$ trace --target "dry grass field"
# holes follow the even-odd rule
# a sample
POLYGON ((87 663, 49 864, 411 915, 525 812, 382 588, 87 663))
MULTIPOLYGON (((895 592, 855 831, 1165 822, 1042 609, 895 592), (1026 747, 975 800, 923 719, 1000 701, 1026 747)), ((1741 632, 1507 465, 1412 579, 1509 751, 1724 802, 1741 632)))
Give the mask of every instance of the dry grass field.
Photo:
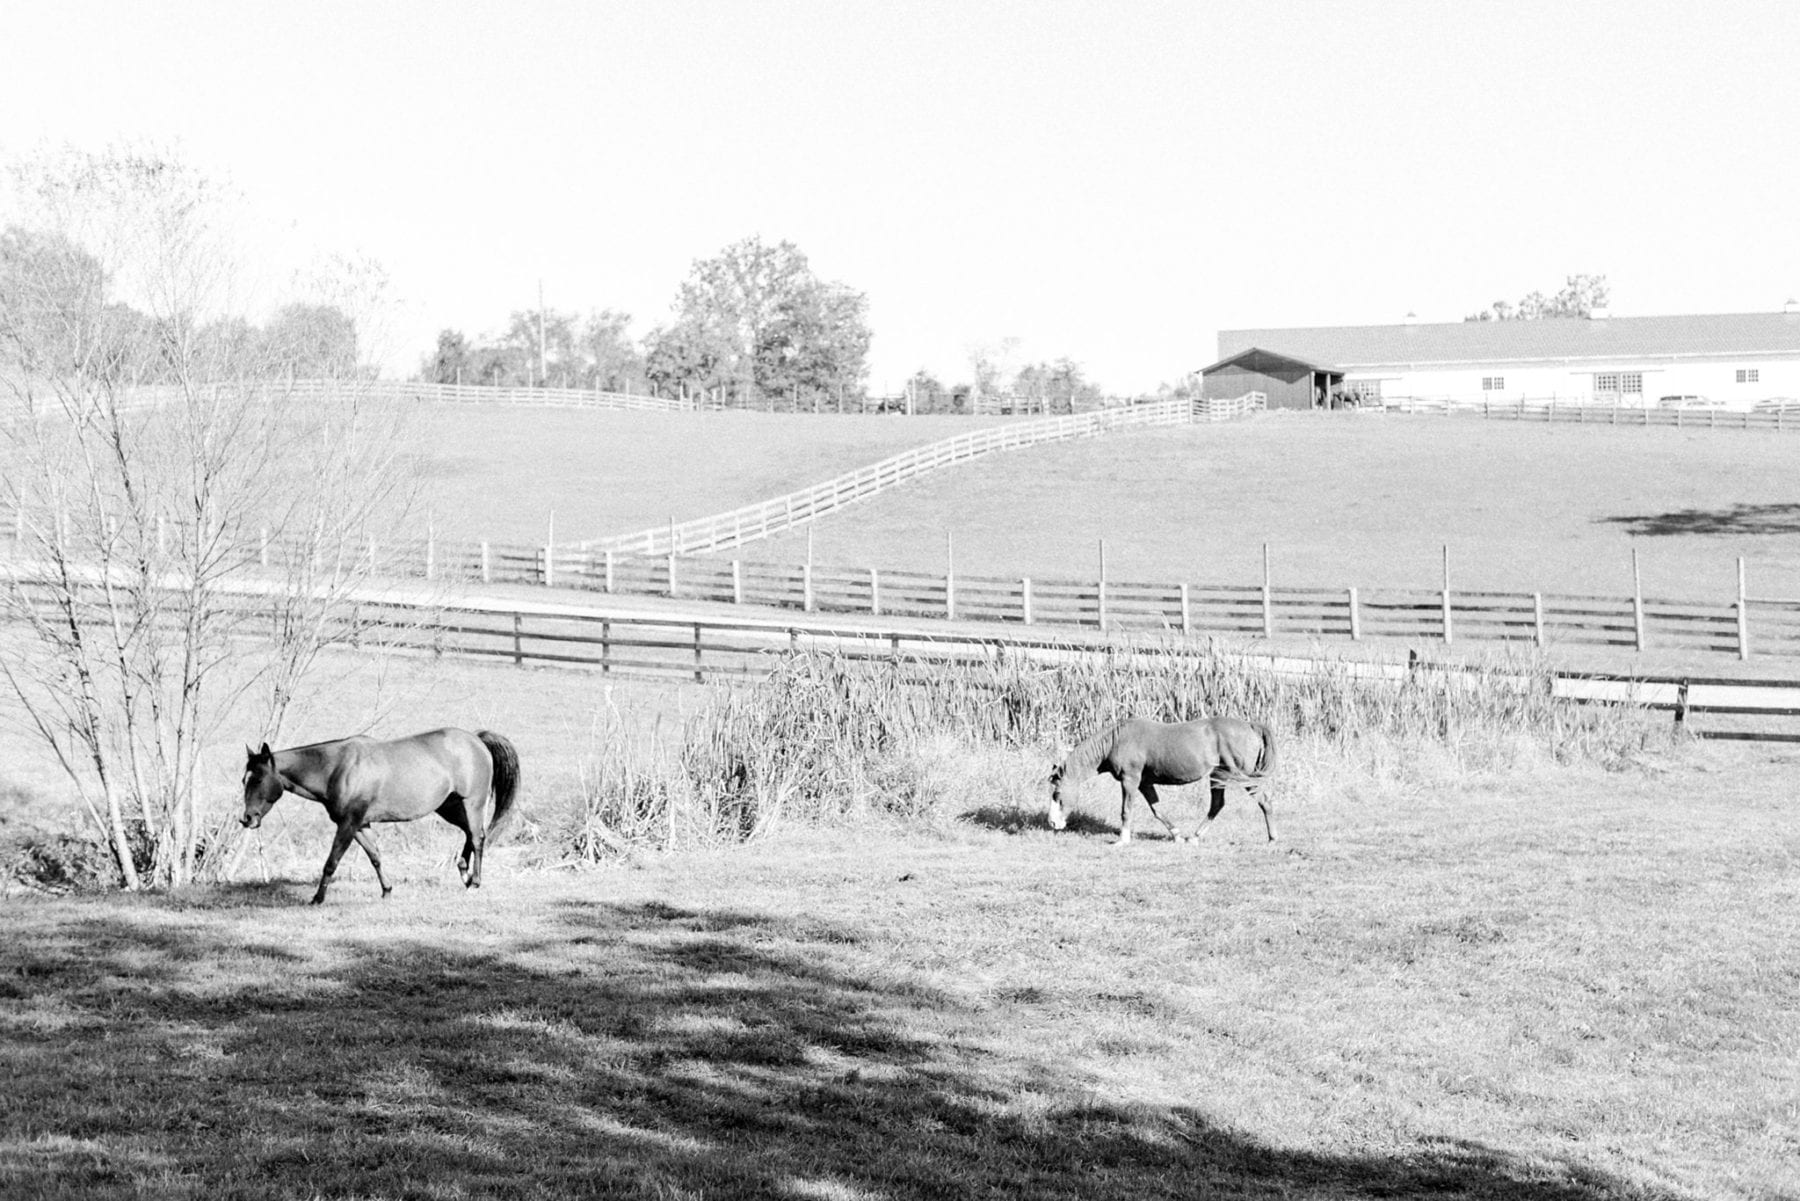
MULTIPOLYGON (((1150 838, 1118 852, 1105 845, 1114 807, 1098 782, 1071 834, 1051 835, 1035 806, 962 795, 927 822, 800 831, 736 848, 641 856, 611 870, 529 868, 525 849, 497 851, 481 892, 454 886, 448 833, 388 850, 397 892, 383 903, 365 872, 344 877, 325 908, 306 907, 311 870, 163 897, 12 898, 0 954, 0 1191, 10 1198, 206 1197, 1139 1197, 1778 1198, 1800 1191, 1800 836, 1790 819, 1800 759, 1739 750, 1695 752, 1646 775, 1558 771, 1461 787, 1319 797, 1289 809, 1283 843, 1266 845, 1254 809, 1235 801, 1199 847, 1150 838)), ((556 804, 541 758, 527 755, 528 807, 556 804)))

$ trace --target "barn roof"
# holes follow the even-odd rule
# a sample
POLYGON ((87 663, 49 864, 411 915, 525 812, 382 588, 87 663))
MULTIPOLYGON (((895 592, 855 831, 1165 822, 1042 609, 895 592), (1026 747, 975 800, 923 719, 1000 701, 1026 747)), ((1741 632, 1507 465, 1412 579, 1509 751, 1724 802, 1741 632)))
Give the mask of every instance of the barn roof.
POLYGON ((1271 348, 1285 356, 1340 364, 1341 369, 1586 360, 1611 362, 1692 357, 1762 357, 1800 355, 1800 312, 1582 318, 1269 329, 1221 330, 1217 336, 1221 361, 1253 348, 1271 348))
POLYGON ((1230 366, 1241 366, 1254 371, 1266 371, 1273 367, 1286 366, 1308 371, 1332 374, 1343 374, 1340 368, 1326 366, 1283 353, 1252 346, 1241 350, 1201 369, 1202 376, 1230 366))

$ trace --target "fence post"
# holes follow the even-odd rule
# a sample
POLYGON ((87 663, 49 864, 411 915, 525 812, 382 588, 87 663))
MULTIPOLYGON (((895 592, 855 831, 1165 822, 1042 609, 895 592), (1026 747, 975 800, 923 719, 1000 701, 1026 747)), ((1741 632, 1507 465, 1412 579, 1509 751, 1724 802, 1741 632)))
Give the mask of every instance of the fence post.
POLYGON ((1101 631, 1105 630, 1107 626, 1107 587, 1106 554, 1105 539, 1100 539, 1099 545, 1098 610, 1098 624, 1101 631))
POLYGON ((1447 646, 1453 642, 1453 634, 1449 552, 1447 543, 1443 549, 1442 625, 1443 639, 1447 646))
POLYGON ((1542 648, 1546 645, 1546 635, 1542 592, 1533 593, 1535 639, 1537 647, 1542 648))
POLYGON ((489 542, 485 539, 480 542, 480 563, 481 577, 484 584, 492 583, 490 549, 489 542))
POLYGON ((1674 723, 1678 731, 1684 730, 1689 713, 1689 682, 1684 679, 1679 684, 1674 716, 1674 723))
POLYGON ((609 674, 611 667, 611 645, 610 632, 612 622, 608 619, 601 622, 601 665, 603 674, 609 674))
POLYGON ((615 583, 615 563, 613 550, 607 549, 604 553, 604 591, 609 594, 614 591, 615 583))
POLYGON ((694 638, 694 679, 696 683, 704 683, 704 678, 702 663, 703 640, 701 623, 697 622, 693 624, 694 638))
POLYGON ((731 561, 732 577, 733 602, 740 605, 744 603, 744 596, 741 560, 734 559, 731 561))
POLYGON ((259 557, 260 565, 265 568, 269 566, 269 531, 265 525, 260 532, 260 553, 259 557))
POLYGON ((954 584, 955 580, 953 548, 953 532, 946 529, 946 619, 955 620, 955 599, 954 584))
POLYGON ((1635 649, 1641 653, 1646 647, 1645 615, 1642 594, 1638 550, 1634 547, 1632 551, 1633 583, 1633 607, 1635 638, 1635 649))
POLYGON ((515 666, 521 666, 523 662, 522 647, 522 614, 518 612, 513 612, 513 659, 515 666))
POLYGON ((813 580, 813 564, 809 561, 803 564, 802 575, 802 597, 803 611, 812 613, 814 605, 813 580))
POLYGON ((544 554, 543 582, 545 587, 554 587, 554 511, 550 510, 544 554))
POLYGON ((425 577, 428 581, 435 579, 435 532, 433 524, 428 519, 428 526, 425 565, 425 577))
POLYGON ((879 571, 875 568, 869 568, 871 603, 871 615, 878 616, 881 612, 879 571))
POLYGON ((1357 587, 1352 586, 1348 590, 1348 606, 1350 635, 1353 641, 1361 641, 1361 628, 1357 587))
POLYGON ((1179 585, 1181 633, 1185 636, 1191 635, 1191 616, 1190 587, 1188 583, 1184 582, 1179 585))
POLYGON ((1270 556, 1269 544, 1265 542, 1263 546, 1263 574, 1262 597, 1264 637, 1272 640, 1274 629, 1272 598, 1270 556))
POLYGON ((1022 577, 1021 583, 1022 615, 1023 624, 1030 627, 1034 622, 1032 599, 1032 586, 1030 577, 1022 577))
POLYGON ((1749 645, 1747 581, 1745 561, 1743 557, 1738 557, 1737 627, 1738 631, 1738 649, 1740 660, 1748 660, 1751 654, 1749 645))

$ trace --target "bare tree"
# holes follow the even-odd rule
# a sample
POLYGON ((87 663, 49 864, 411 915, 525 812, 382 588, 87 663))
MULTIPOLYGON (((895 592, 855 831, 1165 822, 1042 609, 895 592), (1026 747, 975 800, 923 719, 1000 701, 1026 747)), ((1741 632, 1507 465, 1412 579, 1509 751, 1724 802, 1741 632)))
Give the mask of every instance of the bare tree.
POLYGON ((94 834, 110 849, 125 888, 181 885, 218 863, 234 828, 202 805, 201 751, 226 716, 255 711, 271 737, 319 650, 347 633, 346 604, 370 568, 360 532, 377 513, 390 521, 407 498, 395 495, 398 415, 369 403, 348 384, 332 400, 296 403, 289 390, 298 364, 283 354, 317 354, 305 340, 216 336, 238 320, 238 261, 225 237, 221 191, 180 163, 151 154, 70 155, 19 166, 14 179, 21 217, 0 240, 0 396, 11 410, 0 424, 0 500, 12 508, 22 536, 13 559, 0 565, 0 675, 73 783, 94 834))

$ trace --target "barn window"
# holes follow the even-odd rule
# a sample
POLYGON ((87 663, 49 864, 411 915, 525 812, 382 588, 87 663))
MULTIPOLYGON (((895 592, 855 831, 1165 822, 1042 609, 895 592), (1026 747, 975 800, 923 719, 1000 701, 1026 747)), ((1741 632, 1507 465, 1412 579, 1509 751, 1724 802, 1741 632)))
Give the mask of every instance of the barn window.
POLYGON ((1759 369, 1753 368, 1745 369, 1741 368, 1736 370, 1736 383, 1754 383, 1759 382, 1759 369))
POLYGON ((1482 391, 1503 391, 1505 387, 1504 376, 1491 376, 1482 378, 1482 391))
POLYGON ((1619 391, 1628 394, 1643 394, 1643 377, 1641 372, 1630 372, 1619 375, 1620 383, 1619 391))
POLYGON ((1616 393, 1620 391, 1620 375, 1616 373, 1597 373, 1594 377, 1594 392, 1599 393, 1616 393))

